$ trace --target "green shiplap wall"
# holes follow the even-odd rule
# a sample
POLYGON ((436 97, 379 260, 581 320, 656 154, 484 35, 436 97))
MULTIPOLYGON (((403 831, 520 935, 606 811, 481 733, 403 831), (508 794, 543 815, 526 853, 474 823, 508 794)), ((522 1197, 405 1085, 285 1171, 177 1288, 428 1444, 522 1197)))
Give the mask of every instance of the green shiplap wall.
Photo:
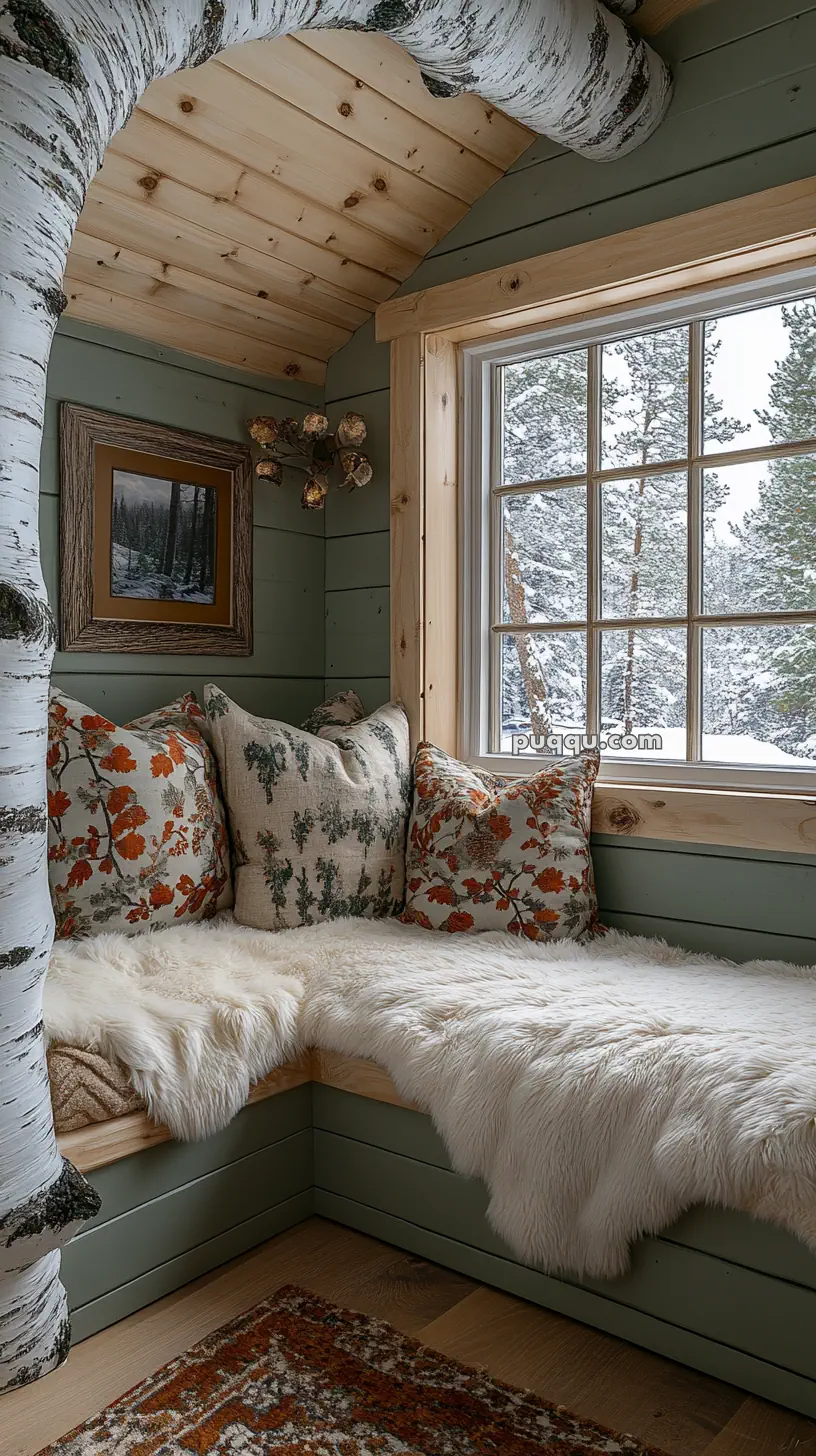
MULTIPOLYGON (((721 202, 816 173, 816 0, 714 0, 676 22, 653 42, 674 68, 677 89, 667 119, 652 139, 630 156, 608 164, 592 163, 539 138, 431 253, 401 290, 406 293, 721 202)), ((741 960, 757 956, 816 962, 816 858, 601 837, 594 847, 601 913, 608 924, 741 960)), ((388 441, 389 429, 389 349, 374 342, 373 324, 366 324, 330 362, 325 396, 334 419, 345 409, 359 410, 368 420, 377 484, 352 496, 332 496, 326 512, 326 673, 330 690, 354 684, 369 709, 387 697, 389 661, 388 441)))
MULTIPOLYGON (((324 675, 324 598, 325 546, 322 516, 302 511, 296 486, 276 487, 256 481, 254 515, 254 652, 248 657, 57 652, 53 681, 84 703, 103 710, 118 722, 164 703, 191 687, 200 695, 204 683, 212 678, 249 710, 298 722, 322 699, 324 675)), ((64 400, 236 441, 246 441, 245 419, 259 413, 289 414, 322 404, 322 393, 315 388, 247 375, 115 333, 63 320, 55 338, 48 372, 46 415, 41 464, 41 532, 43 567, 51 602, 57 610, 59 545, 59 403, 64 400)))

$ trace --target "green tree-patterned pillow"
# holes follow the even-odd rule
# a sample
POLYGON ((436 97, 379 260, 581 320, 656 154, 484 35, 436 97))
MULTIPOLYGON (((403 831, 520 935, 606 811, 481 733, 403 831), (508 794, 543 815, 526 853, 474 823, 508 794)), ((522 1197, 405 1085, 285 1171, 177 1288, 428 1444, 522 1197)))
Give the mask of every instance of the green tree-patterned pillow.
POLYGON ((365 716, 365 709, 359 695, 353 690, 344 690, 334 695, 312 711, 301 726, 305 732, 322 735, 324 728, 343 727, 360 720, 365 716))
POLYGON ((259 719, 238 706, 213 684, 205 687, 205 703, 211 739, 217 756, 232 838, 236 918, 240 923, 262 929, 290 928, 345 916, 382 917, 400 912, 403 898, 405 842, 410 793, 409 727, 403 707, 391 702, 362 720, 330 725, 323 719, 318 735, 275 720, 259 719))

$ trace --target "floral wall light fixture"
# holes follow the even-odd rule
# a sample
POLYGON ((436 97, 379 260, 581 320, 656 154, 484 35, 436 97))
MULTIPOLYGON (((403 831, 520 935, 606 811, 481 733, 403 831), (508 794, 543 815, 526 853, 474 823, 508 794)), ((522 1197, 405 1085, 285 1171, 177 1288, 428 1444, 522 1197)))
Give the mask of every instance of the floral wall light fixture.
POLYGON ((322 510, 331 485, 353 489, 367 485, 374 478, 370 459, 358 449, 366 439, 367 431, 362 415, 347 411, 332 434, 326 415, 310 411, 300 426, 294 417, 278 419, 265 415, 248 420, 249 433, 263 453, 255 468, 256 475, 279 485, 283 483, 285 468, 299 470, 307 475, 300 500, 304 509, 322 510))

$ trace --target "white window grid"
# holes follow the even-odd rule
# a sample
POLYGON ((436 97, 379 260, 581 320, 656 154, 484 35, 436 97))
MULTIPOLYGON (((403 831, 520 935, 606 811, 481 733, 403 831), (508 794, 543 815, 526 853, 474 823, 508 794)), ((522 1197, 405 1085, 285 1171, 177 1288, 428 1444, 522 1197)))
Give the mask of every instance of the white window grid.
POLYGON ((816 270, 806 269, 725 289, 708 290, 678 305, 669 300, 550 331, 512 344, 477 346, 465 351, 465 479, 469 486, 463 494, 462 615, 463 635, 461 740, 466 758, 495 770, 518 773, 537 760, 532 756, 511 758, 501 753, 500 694, 502 637, 577 632, 585 634, 587 669, 587 734, 600 736, 601 641, 604 631, 676 627, 686 631, 686 760, 628 758, 602 764, 601 780, 784 791, 816 789, 816 771, 810 766, 743 766, 702 760, 702 633, 706 628, 816 624, 816 610, 715 614, 703 610, 703 471, 816 453, 816 436, 787 444, 705 452, 703 432, 705 321, 756 307, 798 299, 816 291, 816 270), (603 483, 665 475, 674 472, 687 474, 687 610, 683 616, 604 617, 601 607, 601 490, 603 483), (632 336, 683 325, 690 328, 687 454, 678 458, 606 468, 601 467, 602 345, 632 336), (587 619, 519 624, 502 621, 502 501, 506 498, 569 488, 587 491, 587 619), (503 482, 503 367, 521 360, 587 349, 587 469, 580 474, 507 484, 503 482))

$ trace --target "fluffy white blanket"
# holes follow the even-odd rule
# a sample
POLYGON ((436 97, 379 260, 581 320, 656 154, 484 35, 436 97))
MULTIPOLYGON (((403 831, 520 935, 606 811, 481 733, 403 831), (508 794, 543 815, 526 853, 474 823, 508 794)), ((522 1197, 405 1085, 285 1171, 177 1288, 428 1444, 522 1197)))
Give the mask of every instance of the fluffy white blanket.
POLYGON ((303 985, 287 964, 271 965, 268 934, 235 926, 231 917, 136 937, 113 932, 84 940, 57 942, 52 951, 44 994, 44 1021, 47 1040, 88 1047, 124 1064, 155 1121, 166 1123, 175 1137, 184 1140, 202 1139, 226 1125, 245 1104, 251 1086, 288 1057, 295 1042, 303 985))
MULTIPOLYGON (((224 925, 127 941, 131 956, 155 956, 174 937, 185 936, 186 987, 195 983, 191 954, 235 968, 251 953, 269 1005, 278 996, 279 1026, 290 1025, 295 982, 305 986, 299 1021, 299 1042, 374 1059, 389 1071, 402 1095, 430 1112, 458 1172, 482 1179, 490 1191, 490 1221, 520 1258, 551 1270, 608 1278, 625 1270, 631 1240, 661 1230, 692 1205, 707 1203, 742 1209, 789 1228, 816 1249, 816 971, 765 961, 740 966, 615 933, 588 946, 522 944, 501 933, 452 938, 391 922, 344 921, 269 936, 224 925)), ((86 963, 87 984, 69 1029, 55 1017, 55 984, 62 1006, 72 1005, 65 951, 59 951, 46 996, 48 1034, 88 1043, 89 1035, 133 1066, 129 1053, 129 981, 122 981, 114 1029, 86 963)), ((174 981, 168 1024, 138 996, 141 1047, 154 1032, 159 1047, 176 1047, 180 985, 174 981)), ((74 950, 73 957, 94 954, 107 988, 105 943, 120 937, 102 937, 74 950)), ((210 994, 222 995, 210 971, 205 979, 210 994)), ((182 1094, 194 1102, 199 1089, 193 1080, 182 1094)), ((141 1086, 148 1085, 142 1053, 141 1086)))

